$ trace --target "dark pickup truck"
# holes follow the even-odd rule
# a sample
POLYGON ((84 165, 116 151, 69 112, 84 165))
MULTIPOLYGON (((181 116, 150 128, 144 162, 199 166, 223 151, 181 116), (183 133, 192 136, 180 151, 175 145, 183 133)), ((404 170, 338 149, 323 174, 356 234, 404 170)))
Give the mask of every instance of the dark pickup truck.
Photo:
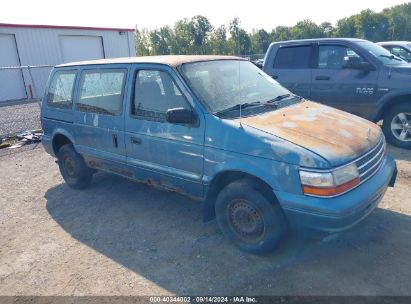
POLYGON ((266 53, 263 66, 264 71, 294 93, 308 99, 332 106, 357 115, 375 122, 383 120, 383 131, 388 141, 396 146, 411 149, 411 65, 378 45, 366 40, 341 38, 333 39, 315 39, 288 41, 272 43, 266 53))

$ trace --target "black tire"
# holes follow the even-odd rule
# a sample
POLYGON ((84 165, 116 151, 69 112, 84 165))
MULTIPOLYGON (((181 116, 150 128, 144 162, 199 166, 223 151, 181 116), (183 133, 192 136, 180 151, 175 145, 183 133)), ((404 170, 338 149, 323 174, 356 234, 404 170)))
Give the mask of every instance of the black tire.
POLYGON ((272 199, 271 200, 264 195, 264 191, 257 182, 249 179, 243 179, 232 183, 222 189, 217 198, 215 205, 216 217, 218 224, 224 235, 241 249, 248 252, 258 254, 264 254, 270 252, 276 248, 285 236, 288 229, 288 225, 281 208, 279 204, 272 199))
POLYGON ((393 145, 398 147, 407 149, 411 149, 411 104, 402 104, 395 106, 391 109, 388 112, 384 117, 382 129, 387 140, 389 142, 393 145), (406 137, 403 141, 399 137, 401 134, 402 130, 407 130, 406 137), (401 112, 407 118, 404 120, 400 120, 399 116, 401 112), (399 129, 393 130, 394 124, 398 128, 402 125, 403 129, 399 129))
POLYGON ((93 170, 86 165, 82 156, 76 152, 72 144, 66 144, 59 149, 58 154, 58 163, 61 174, 67 184, 71 187, 75 189, 83 189, 90 185, 92 180, 93 170))

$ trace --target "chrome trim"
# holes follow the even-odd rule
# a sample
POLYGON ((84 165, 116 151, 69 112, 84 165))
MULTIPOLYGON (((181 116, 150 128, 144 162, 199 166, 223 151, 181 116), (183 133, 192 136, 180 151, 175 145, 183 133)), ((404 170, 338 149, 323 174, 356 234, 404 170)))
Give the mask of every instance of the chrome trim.
MULTIPOLYGON (((360 183, 355 187, 351 189, 353 189, 357 187, 368 180, 376 174, 381 167, 383 163, 383 161, 381 160, 377 163, 375 163, 379 166, 378 167, 373 174, 372 174, 365 179, 364 180, 360 180, 360 183)), ((384 154, 383 153, 382 159, 384 158, 384 154)))
MULTIPOLYGON (((375 156, 368 161, 362 165, 356 168, 359 170, 360 170, 375 160, 380 154, 384 152, 384 146, 382 146, 380 150, 375 154, 375 156)), ((356 161, 358 162, 360 160, 362 160, 360 159, 358 160, 356 161)))
MULTIPOLYGON (((370 171, 378 164, 381 162, 384 155, 384 153, 381 153, 381 151, 380 151, 379 151, 372 160, 374 161, 374 160, 378 155, 379 157, 380 158, 376 161, 375 162, 369 169, 365 171, 361 174, 359 174, 360 177, 367 174, 370 171)), ((370 161, 366 163, 367 165, 371 162, 370 161)), ((382 151, 382 152, 384 151, 382 149, 382 151)))
POLYGON ((383 142, 383 147, 385 147, 385 143, 384 138, 382 135, 381 137, 377 144, 369 151, 365 154, 364 154, 353 160, 340 166, 328 169, 316 169, 305 167, 300 167, 299 170, 310 172, 325 173, 330 173, 334 171, 344 167, 352 164, 355 163, 363 158, 364 158, 373 152, 377 149, 381 142, 383 142))
MULTIPOLYGON (((382 147, 382 149, 376 153, 375 152, 375 156, 371 159, 359 167, 356 168, 360 171, 364 169, 364 167, 368 166, 371 163, 375 162, 377 158, 378 159, 381 155, 382 154, 384 154, 384 147, 382 147)), ((366 171, 368 171, 367 169, 366 171)))

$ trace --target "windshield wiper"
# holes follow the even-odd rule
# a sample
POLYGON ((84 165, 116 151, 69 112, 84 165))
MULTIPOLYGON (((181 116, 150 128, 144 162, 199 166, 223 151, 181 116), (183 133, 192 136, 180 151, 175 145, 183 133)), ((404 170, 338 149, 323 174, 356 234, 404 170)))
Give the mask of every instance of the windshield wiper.
POLYGON ((290 97, 291 97, 291 94, 287 94, 289 93, 281 95, 280 95, 274 98, 267 101, 265 102, 269 104, 270 103, 274 103, 290 97))
POLYGON ((255 106, 262 104, 260 101, 256 101, 256 102, 247 103, 237 104, 228 108, 215 112, 215 114, 220 115, 236 110, 242 109, 250 107, 255 106))
POLYGON ((393 55, 378 55, 381 57, 387 58, 392 60, 403 61, 402 59, 397 57, 393 55))

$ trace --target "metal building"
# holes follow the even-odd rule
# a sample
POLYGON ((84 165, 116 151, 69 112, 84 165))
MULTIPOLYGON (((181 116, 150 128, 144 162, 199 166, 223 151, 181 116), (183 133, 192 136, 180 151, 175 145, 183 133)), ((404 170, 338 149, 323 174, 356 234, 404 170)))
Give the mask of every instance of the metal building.
POLYGON ((10 24, 0 24, 0 102, 18 100, 41 98, 52 66, 66 62, 107 58, 135 56, 134 37, 134 29, 108 28, 99 28, 67 26, 32 25, 10 24), (6 68, 8 67, 22 67, 20 68, 6 68))

